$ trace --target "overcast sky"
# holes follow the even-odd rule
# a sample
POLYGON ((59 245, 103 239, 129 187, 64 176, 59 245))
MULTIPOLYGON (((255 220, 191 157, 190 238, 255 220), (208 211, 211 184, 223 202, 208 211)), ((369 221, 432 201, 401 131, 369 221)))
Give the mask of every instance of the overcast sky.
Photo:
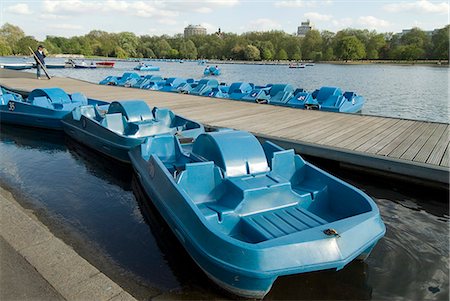
POLYGON ((330 30, 335 32, 344 28, 373 29, 379 32, 396 32, 416 26, 426 30, 441 28, 449 23, 449 2, 444 0, 432 1, 427 0, 395 1, 356 1, 346 0, 311 1, 293 0, 289 1, 221 0, 186 1, 164 0, 151 1, 111 0, 96 1, 78 0, 36 0, 30 1, 22 0, 0 0, 0 25, 9 22, 22 28, 26 33, 42 40, 48 35, 66 36, 83 35, 94 29, 112 32, 131 31, 138 35, 148 34, 155 35, 182 33, 185 26, 189 24, 200 24, 207 28, 208 33, 213 33, 220 27, 222 31, 240 33, 248 31, 282 30, 293 34, 302 20, 310 19, 318 30, 330 30))

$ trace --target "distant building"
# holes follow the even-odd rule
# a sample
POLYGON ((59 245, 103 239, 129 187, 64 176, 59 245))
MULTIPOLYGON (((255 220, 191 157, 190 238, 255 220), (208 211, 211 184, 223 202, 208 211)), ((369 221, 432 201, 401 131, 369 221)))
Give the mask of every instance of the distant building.
POLYGON ((305 37, 306 33, 313 29, 313 25, 311 23, 309 19, 305 22, 301 22, 301 26, 298 26, 297 33, 298 36, 301 37, 305 37))
POLYGON ((215 33, 217 37, 222 38, 223 38, 223 31, 222 33, 221 28, 218 28, 218 31, 216 32, 215 33))
POLYGON ((184 37, 186 38, 195 35, 206 35, 207 33, 207 32, 206 28, 205 28, 200 25, 188 25, 184 30, 184 37))
MULTIPOLYGON (((435 34, 440 30, 438 29, 433 29, 435 30, 425 31, 423 32, 429 36, 431 36, 435 34)), ((402 32, 396 34, 401 37, 402 36, 405 34, 409 33, 413 30, 411 29, 403 29, 402 32)))

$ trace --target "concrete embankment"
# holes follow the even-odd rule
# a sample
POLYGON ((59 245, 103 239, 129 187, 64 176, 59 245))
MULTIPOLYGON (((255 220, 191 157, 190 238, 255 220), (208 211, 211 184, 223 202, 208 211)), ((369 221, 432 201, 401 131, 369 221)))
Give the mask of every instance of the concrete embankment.
POLYGON ((38 220, 34 215, 23 208, 14 198, 12 194, 0 187, 0 252, 1 250, 0 300, 103 300, 107 301, 130 300, 137 300, 108 277, 75 252, 72 248, 51 233, 49 229, 38 220))

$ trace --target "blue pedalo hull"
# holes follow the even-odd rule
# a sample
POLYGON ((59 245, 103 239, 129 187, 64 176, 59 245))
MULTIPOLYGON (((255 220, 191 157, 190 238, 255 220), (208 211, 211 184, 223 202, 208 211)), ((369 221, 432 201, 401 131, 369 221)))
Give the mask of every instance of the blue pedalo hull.
POLYGON ((202 125, 173 114, 170 110, 155 108, 152 111, 145 102, 140 100, 131 100, 129 101, 116 101, 109 104, 98 107, 88 105, 77 108, 65 117, 62 121, 64 127, 64 131, 71 137, 81 143, 86 145, 115 159, 128 163, 130 162, 128 154, 129 150, 145 142, 148 137, 164 134, 177 134, 185 138, 194 138, 205 130, 202 125))
POLYGON ((166 135, 150 138, 143 144, 129 152, 132 164, 145 191, 186 250, 203 271, 221 287, 237 295, 252 298, 262 298, 267 294, 276 278, 280 276, 329 269, 339 270, 354 259, 365 259, 379 239, 385 234, 385 228, 375 203, 361 191, 304 161, 291 150, 284 150, 269 142, 260 145, 256 138, 248 133, 230 130, 201 134, 192 144, 182 146, 174 136, 166 135))
POLYGON ((83 95, 79 93, 67 94, 62 90, 58 88, 36 89, 31 92, 27 99, 23 99, 20 95, 6 90, 2 88, 0 96, 0 120, 2 123, 43 128, 57 130, 62 130, 62 125, 61 120, 70 113, 70 111, 79 106, 87 104, 105 104, 106 102, 96 101, 98 100, 88 99, 83 95))

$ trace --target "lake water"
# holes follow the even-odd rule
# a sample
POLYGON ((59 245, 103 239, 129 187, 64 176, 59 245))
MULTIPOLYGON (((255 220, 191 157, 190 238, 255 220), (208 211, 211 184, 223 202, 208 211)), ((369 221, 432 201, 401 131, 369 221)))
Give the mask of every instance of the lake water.
MULTIPOLYGON (((261 65, 221 64, 222 75, 216 77, 219 81, 229 84, 240 81, 252 82, 259 85, 270 83, 288 83, 296 87, 300 87, 312 92, 317 88, 324 86, 336 86, 345 91, 353 91, 365 97, 366 102, 362 110, 363 114, 449 123, 449 67, 384 65, 344 65, 320 64, 302 69, 290 69, 285 65, 261 65)), ((69 77, 86 80, 97 83, 109 75, 121 76, 124 72, 130 72, 137 63, 133 62, 117 62, 114 69, 94 69, 90 70, 74 69, 53 69, 49 71, 52 75, 69 77)), ((137 72, 141 74, 156 74, 166 77, 182 77, 198 79, 202 77, 204 67, 194 62, 177 63, 173 62, 151 62, 152 64, 161 67, 161 72, 137 72)), ((0 57, 0 63, 29 61, 31 59, 0 57)), ((46 63, 61 63, 65 60, 48 58, 46 63)))
MULTIPOLYGON (((73 246, 76 251, 141 300, 160 294, 169 294, 168 299, 222 299, 228 297, 207 279, 182 248, 165 223, 143 195, 141 187, 135 179, 131 168, 106 158, 70 140, 61 133, 2 125, 0 136, 0 185, 11 191, 24 207, 31 209, 57 235, 73 246)), ((434 191, 422 188, 406 187, 396 183, 326 166, 333 173, 363 190, 375 199, 387 228, 386 236, 380 240, 366 263, 353 262, 339 272, 325 271, 279 278, 266 300, 302 299, 391 300, 449 300, 449 210, 447 192, 434 191)))

